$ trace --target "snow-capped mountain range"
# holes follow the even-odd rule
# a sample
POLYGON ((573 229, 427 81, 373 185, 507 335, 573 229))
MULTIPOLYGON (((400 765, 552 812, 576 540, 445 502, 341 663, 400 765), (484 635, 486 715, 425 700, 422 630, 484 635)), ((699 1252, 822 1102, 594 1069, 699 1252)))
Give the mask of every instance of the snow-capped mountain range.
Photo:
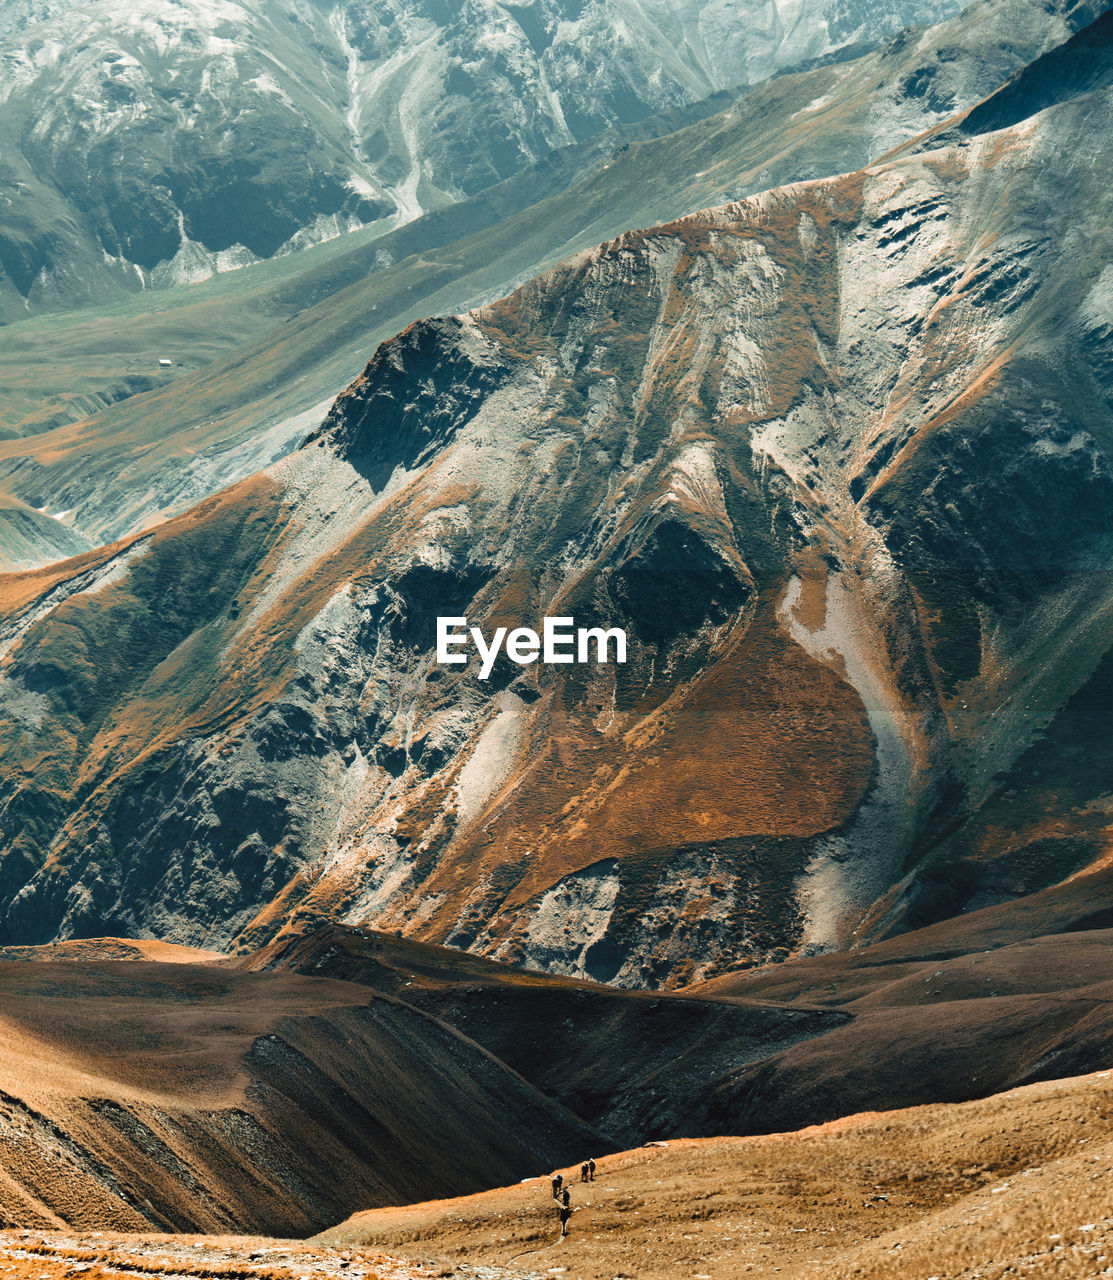
POLYGON ((709 0, 524 0, 520 3, 431 0, 272 0, 250 5, 233 0, 17 1, 0 9, 0 308, 52 308, 130 290, 202 278, 369 224, 391 227, 486 188, 557 148, 668 108, 693 103, 724 87, 761 80, 787 67, 853 43, 876 41, 911 22, 937 20, 959 7, 951 0, 709 0))

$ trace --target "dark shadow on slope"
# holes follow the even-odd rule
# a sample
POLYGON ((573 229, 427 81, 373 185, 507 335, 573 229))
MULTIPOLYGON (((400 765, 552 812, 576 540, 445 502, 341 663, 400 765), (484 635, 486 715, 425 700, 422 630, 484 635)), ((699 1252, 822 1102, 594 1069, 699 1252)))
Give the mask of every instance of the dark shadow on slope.
POLYGON ((958 125, 955 132, 960 135, 975 136, 1009 127, 1043 110, 1087 93, 1113 85, 1113 9, 1103 14, 1064 43, 1034 61, 1007 81, 996 93, 972 109, 958 125))
POLYGON ((982 1097, 1023 1083, 1096 1070, 1113 1063, 1113 985, 1107 979, 1113 957, 1113 878, 1110 871, 859 950, 807 958, 723 976, 681 995, 622 991, 526 971, 428 944, 332 925, 311 936, 282 939, 238 964, 260 968, 285 968, 389 989, 474 1039, 537 1087, 625 1146, 660 1138, 779 1132, 863 1111, 982 1097))
POLYGON ((508 380, 514 367, 495 347, 457 316, 415 322, 395 338, 381 344, 359 378, 335 402, 320 430, 309 437, 306 448, 329 441, 378 491, 384 488, 397 468, 412 469, 438 447, 443 446, 473 418, 488 397, 508 380))

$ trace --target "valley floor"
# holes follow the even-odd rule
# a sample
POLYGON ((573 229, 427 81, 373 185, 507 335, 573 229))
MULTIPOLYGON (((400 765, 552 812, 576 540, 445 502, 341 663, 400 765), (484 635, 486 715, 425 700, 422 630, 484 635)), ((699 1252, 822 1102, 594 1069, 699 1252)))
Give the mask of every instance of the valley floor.
POLYGON ((596 1182, 584 1186, 570 1169, 574 1213, 568 1238, 561 1242, 547 1174, 515 1185, 460 1198, 365 1212, 307 1242, 247 1237, 22 1231, 0 1232, 1 1280, 95 1280, 122 1276, 213 1277, 241 1280, 422 1280, 445 1276, 465 1280, 653 1280, 657 1277, 721 1280, 776 1275, 782 1280, 987 1280, 1113 1277, 1113 1071, 1029 1086, 974 1102, 859 1115, 792 1133, 758 1137, 671 1141, 599 1159, 596 1182))

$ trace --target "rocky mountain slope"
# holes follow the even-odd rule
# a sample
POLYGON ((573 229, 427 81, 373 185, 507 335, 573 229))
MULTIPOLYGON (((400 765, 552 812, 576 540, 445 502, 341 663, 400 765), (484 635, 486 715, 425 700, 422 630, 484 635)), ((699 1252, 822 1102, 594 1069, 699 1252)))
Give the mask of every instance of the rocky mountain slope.
POLYGON ((371 223, 388 227, 489 187, 558 147, 739 83, 760 80, 788 64, 954 11, 952 0, 885 0, 884 4, 715 0, 711 3, 617 0, 531 0, 517 5, 484 0, 454 7, 435 0, 395 0, 371 8, 351 1, 273 0, 248 6, 231 0, 131 0, 126 4, 52 2, 6 7, 0 38, 5 196, 0 219, 0 312, 17 316, 24 305, 46 308, 212 275, 371 223))
POLYGON ((459 311, 499 296, 543 267, 633 226, 648 226, 777 184, 851 170, 984 98, 1008 75, 1065 38, 1091 14, 1090 6, 993 0, 926 31, 899 38, 866 55, 774 78, 748 91, 701 103, 694 121, 669 112, 565 148, 475 197, 381 235, 371 228, 200 284, 146 293, 140 299, 101 310, 35 317, 9 327, 0 354, 0 437, 0 477, 13 502, 40 512, 31 532, 21 507, 0 518, 0 567, 25 568, 58 557, 59 538, 75 540, 71 552, 126 534, 254 471, 291 449, 323 415, 326 403, 358 372, 373 345, 431 311, 459 311), (171 370, 156 367, 162 356, 173 357, 171 370))
POLYGON ((20 942, 105 930, 221 945, 257 945, 285 927, 328 917, 379 925, 551 970, 626 984, 678 984, 762 960, 879 937, 1054 884, 1102 860, 1107 842, 1108 520, 1110 473, 1108 89, 1096 88, 1080 54, 1076 94, 1007 128, 895 157, 853 174, 779 189, 588 250, 502 301, 463 317, 418 323, 382 348, 302 450, 149 534, 29 576, 4 578, 2 886, 5 938, 20 942), (562 615, 629 630, 629 662, 599 667, 440 667, 433 658, 435 616, 464 613, 488 629, 562 615))

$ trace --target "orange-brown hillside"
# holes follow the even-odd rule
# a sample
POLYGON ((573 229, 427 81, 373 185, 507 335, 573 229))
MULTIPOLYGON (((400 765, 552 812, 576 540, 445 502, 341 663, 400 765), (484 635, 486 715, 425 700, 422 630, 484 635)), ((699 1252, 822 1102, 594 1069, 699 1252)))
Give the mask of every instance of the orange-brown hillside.
POLYGON ((360 1213, 307 1242, 245 1237, 28 1230, 0 1232, 0 1261, 13 1280, 110 1280, 131 1275, 287 1280, 299 1275, 407 1280, 451 1277, 505 1280, 551 1275, 577 1280, 779 1277, 790 1280, 1087 1280, 1111 1274, 1113 1234, 1107 1187, 1113 1172, 1113 1078, 1105 1072, 1023 1088, 979 1102, 865 1114, 811 1129, 747 1139, 680 1140, 598 1158, 595 1183, 580 1184, 578 1162, 567 1169, 574 1209, 569 1237, 560 1243, 547 1175, 479 1194, 360 1213))
POLYGON ((1105 872, 871 946, 739 972, 679 993, 632 992, 495 965, 489 960, 388 935, 336 926, 277 942, 241 963, 355 981, 396 994, 458 1029, 623 1147, 656 1138, 777 1132, 866 1110, 977 1098, 1034 1081, 1091 1071, 1113 1063, 1110 975, 1113 971, 1113 875, 1105 872))
POLYGON ((76 944, 73 959, 0 961, 0 1153, 0 1217, 9 1225, 87 1229, 249 1231, 286 1235, 305 1234, 367 1203, 397 1203, 524 1176, 597 1140, 590 1130, 467 1040, 417 1010, 353 984, 286 973, 247 973, 173 953, 162 961, 86 959, 87 947, 76 944))
POLYGON ((1103 1072, 1015 1090, 983 1101, 859 1115, 822 1126, 759 1138, 680 1140, 601 1158, 594 1183, 580 1183, 578 1166, 568 1169, 574 1210, 567 1239, 560 1241, 547 1178, 457 1199, 361 1213, 316 1238, 341 1249, 376 1248, 434 1256, 448 1272, 462 1263, 496 1263, 576 1280, 778 1277, 782 1280, 1046 1280, 1087 1280, 1113 1274, 1113 1216, 1108 1195, 1113 1168, 1113 1077, 1103 1072))

